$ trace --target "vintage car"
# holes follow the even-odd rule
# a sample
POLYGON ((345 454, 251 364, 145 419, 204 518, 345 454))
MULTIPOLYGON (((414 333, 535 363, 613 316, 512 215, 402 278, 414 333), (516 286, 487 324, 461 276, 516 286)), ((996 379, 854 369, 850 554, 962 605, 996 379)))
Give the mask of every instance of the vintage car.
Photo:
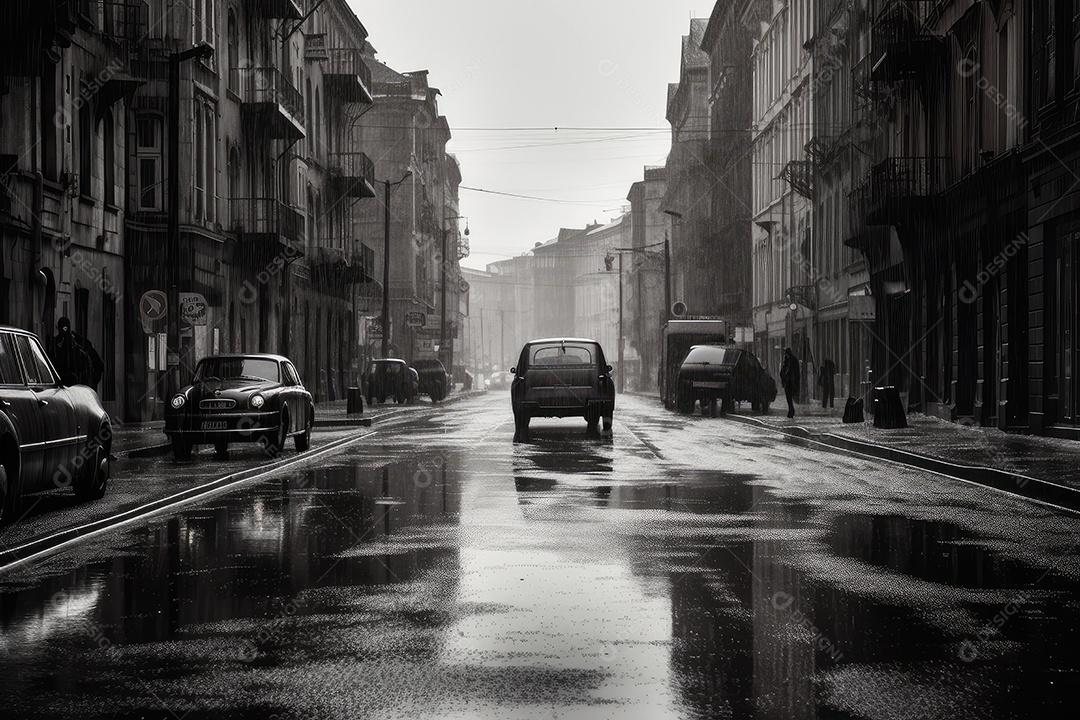
POLYGON ((522 348, 517 365, 509 371, 514 377, 511 387, 511 400, 515 421, 515 437, 521 439, 528 438, 530 418, 535 417, 566 417, 581 416, 586 420, 588 434, 595 435, 602 417, 605 431, 610 431, 615 402, 615 386, 611 375, 612 367, 607 364, 600 344, 594 340, 573 338, 554 338, 530 341, 522 348))
POLYGON ((419 392, 428 395, 433 402, 439 402, 448 396, 452 388, 452 381, 442 362, 436 358, 420 358, 413 361, 412 366, 419 374, 419 392))
POLYGON ((174 458, 182 459, 190 458, 194 445, 211 443, 219 455, 226 453, 230 442, 251 441, 260 442, 268 455, 276 456, 284 450, 288 438, 293 436, 297 452, 309 449, 314 417, 314 406, 311 394, 305 389, 294 366, 288 358, 269 354, 221 355, 206 357, 198 363, 192 383, 171 397, 166 412, 165 432, 171 441, 174 458))
POLYGON ((692 414, 696 404, 700 403, 703 414, 715 415, 718 403, 721 416, 731 409, 736 401, 749 401, 755 411, 767 413, 770 404, 777 396, 776 382, 752 352, 729 346, 694 345, 679 367, 676 382, 676 407, 680 413, 692 414))
POLYGON ((365 374, 365 386, 368 405, 373 405, 376 400, 383 404, 389 398, 400 404, 413 401, 418 390, 419 376, 404 360, 392 358, 372 359, 365 374))
POLYGON ((485 387, 490 390, 506 390, 509 386, 511 377, 508 372, 500 371, 494 371, 490 376, 485 387))
POLYGON ((74 384, 74 377, 60 378, 35 334, 10 327, 0 326, 0 523, 14 521, 22 494, 70 486, 79 499, 95 499, 104 495, 110 475, 111 421, 94 390, 86 386, 74 384))

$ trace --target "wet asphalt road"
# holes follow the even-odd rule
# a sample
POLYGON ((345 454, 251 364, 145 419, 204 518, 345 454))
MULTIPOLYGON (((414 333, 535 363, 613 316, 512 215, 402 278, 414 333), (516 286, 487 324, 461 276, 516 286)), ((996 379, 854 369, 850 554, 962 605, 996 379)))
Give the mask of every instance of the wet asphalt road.
POLYGON ((950 718, 1074 717, 1080 650, 1080 520, 1040 505, 929 474, 817 450, 735 422, 669 415, 650 399, 622 396, 612 440, 586 440, 583 421, 533 421, 532 442, 514 445, 507 398, 489 393, 386 429, 311 468, 254 484, 0 576, 0 707, 5 718, 950 718))

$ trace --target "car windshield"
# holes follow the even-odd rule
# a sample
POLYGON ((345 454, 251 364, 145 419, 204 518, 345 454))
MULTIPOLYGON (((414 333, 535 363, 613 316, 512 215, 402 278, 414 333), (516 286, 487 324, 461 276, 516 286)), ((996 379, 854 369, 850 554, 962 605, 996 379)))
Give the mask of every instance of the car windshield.
POLYGON ((412 366, 419 369, 435 369, 442 368, 441 361, 433 359, 428 359, 426 360, 415 360, 412 366))
POLYGON ((404 363, 388 362, 377 362, 372 364, 371 372, 380 372, 394 374, 402 372, 402 368, 405 367, 404 363))
POLYGON ((593 349, 582 345, 559 344, 540 346, 532 350, 531 366, 550 366, 583 365, 593 364, 593 349))
POLYGON ((200 363, 195 379, 199 380, 216 379, 224 380, 229 379, 253 379, 280 382, 280 377, 278 364, 275 360, 264 358, 209 358, 200 363))
POLYGON ((683 363, 714 364, 733 364, 738 360, 738 349, 712 346, 695 346, 690 351, 683 363))

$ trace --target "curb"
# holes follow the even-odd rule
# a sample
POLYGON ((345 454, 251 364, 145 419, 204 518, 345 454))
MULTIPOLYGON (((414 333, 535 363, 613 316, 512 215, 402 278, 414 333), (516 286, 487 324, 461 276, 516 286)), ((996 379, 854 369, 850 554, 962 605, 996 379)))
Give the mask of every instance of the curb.
POLYGON ((959 480, 990 487, 1003 492, 1046 503, 1075 512, 1080 512, 1080 491, 1072 488, 1040 479, 990 467, 964 465, 905 451, 874 443, 856 440, 830 433, 814 433, 804 427, 779 428, 756 418, 727 414, 727 419, 764 428, 774 432, 820 444, 837 450, 864 455, 939 474, 959 480))
POLYGON ((338 440, 318 449, 284 460, 231 474, 147 503, 112 516, 37 538, 15 547, 0 551, 0 575, 30 561, 53 554, 72 544, 142 520, 166 510, 173 510, 196 500, 201 500, 245 482, 264 476, 268 476, 335 452, 348 445, 375 435, 378 431, 338 440))

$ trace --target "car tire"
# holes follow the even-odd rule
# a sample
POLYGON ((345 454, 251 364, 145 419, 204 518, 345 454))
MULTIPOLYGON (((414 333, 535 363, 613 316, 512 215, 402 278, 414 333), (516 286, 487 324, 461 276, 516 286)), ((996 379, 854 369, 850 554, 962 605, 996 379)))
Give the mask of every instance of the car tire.
MULTIPOLYGON (((110 452, 110 446, 99 443, 95 450, 93 459, 88 465, 88 473, 79 479, 74 485, 74 491, 76 498, 80 501, 87 501, 100 499, 106 492, 111 469, 109 456, 110 452)), ((102 428, 96 437, 109 437, 109 432, 108 428, 102 428)))
POLYGON ((215 454, 220 457, 224 457, 228 455, 228 451, 229 443, 225 441, 214 442, 215 454))
POLYGON ((379 404, 384 404, 386 401, 387 397, 385 393, 380 393, 378 396, 378 400, 379 404))
POLYGON ((17 488, 15 487, 16 477, 13 461, 4 460, 0 465, 0 527, 13 523, 17 515, 18 507, 18 499, 17 488))
POLYGON ((587 426, 586 429, 588 437, 595 437, 599 435, 600 413, 594 410, 588 410, 586 413, 585 418, 587 426))
POLYGON ((515 412, 515 441, 523 441, 528 440, 529 434, 529 430, 530 418, 528 414, 523 412, 515 412))
POLYGON ((681 394, 676 396, 676 408, 679 413, 689 415, 693 414, 694 410, 694 401, 692 397, 688 398, 681 394))
POLYGON ((375 399, 373 394, 368 394, 367 397, 367 404, 369 408, 375 405, 374 400, 375 399))
POLYGON ((268 457, 275 458, 279 457, 284 450, 289 433, 290 425, 290 418, 287 408, 283 408, 281 414, 277 430, 273 438, 267 436, 264 449, 268 457))
POLYGON ((187 460, 191 458, 193 449, 193 443, 188 439, 178 435, 173 435, 171 439, 171 446, 173 455, 175 460, 187 460))
POLYGON ((310 449, 311 438, 314 420, 313 411, 308 415, 308 419, 303 432, 295 436, 294 441, 295 447, 298 452, 305 452, 310 449))

